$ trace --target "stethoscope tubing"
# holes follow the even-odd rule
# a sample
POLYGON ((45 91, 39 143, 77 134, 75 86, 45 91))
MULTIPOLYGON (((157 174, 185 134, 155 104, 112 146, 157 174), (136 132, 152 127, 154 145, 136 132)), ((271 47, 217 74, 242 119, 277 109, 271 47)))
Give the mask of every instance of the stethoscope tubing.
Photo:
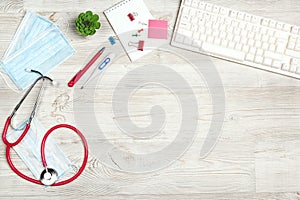
MULTIPOLYGON (((83 143, 84 149, 84 158, 81 166, 75 175, 68 179, 58 182, 57 182, 50 186, 61 186, 69 183, 73 181, 79 177, 84 170, 86 166, 88 159, 88 145, 86 140, 84 136, 78 129, 73 126, 66 124, 59 124, 49 129, 44 136, 41 145, 41 154, 42 162, 44 167, 47 167, 46 157, 45 154, 45 147, 48 136, 56 130, 62 128, 67 128, 73 130, 81 139, 83 143)), ((28 181, 36 184, 43 185, 41 181, 39 180, 34 179, 24 174, 17 169, 14 165, 11 159, 10 152, 12 146, 8 145, 6 147, 6 155, 7 161, 12 170, 19 176, 24 179, 28 181)))
MULTIPOLYGON (((22 178, 28 181, 36 184, 43 185, 43 183, 39 180, 34 179, 24 174, 17 169, 14 165, 11 159, 10 152, 11 148, 19 144, 24 138, 28 132, 30 128, 30 124, 35 114, 35 111, 37 107, 40 96, 41 91, 44 85, 42 85, 40 89, 34 105, 33 110, 26 124, 25 128, 23 132, 15 142, 8 142, 7 135, 8 129, 11 123, 12 118, 24 101, 30 92, 39 80, 43 79, 43 83, 46 78, 52 82, 53 80, 47 76, 43 76, 40 72, 33 70, 30 71, 37 73, 42 77, 37 78, 36 80, 30 87, 20 101, 16 106, 9 117, 7 118, 2 134, 2 139, 6 147, 6 156, 8 164, 15 173, 22 178)), ((59 186, 67 184, 75 180, 84 170, 88 160, 88 145, 86 140, 84 136, 78 129, 73 126, 66 124, 58 124, 47 131, 43 138, 41 145, 41 153, 42 163, 46 170, 47 166, 45 151, 45 147, 48 136, 56 130, 62 128, 66 128, 71 130, 76 133, 81 139, 83 143, 84 149, 84 158, 81 166, 75 175, 68 179, 59 182, 55 182, 52 186, 59 186)))

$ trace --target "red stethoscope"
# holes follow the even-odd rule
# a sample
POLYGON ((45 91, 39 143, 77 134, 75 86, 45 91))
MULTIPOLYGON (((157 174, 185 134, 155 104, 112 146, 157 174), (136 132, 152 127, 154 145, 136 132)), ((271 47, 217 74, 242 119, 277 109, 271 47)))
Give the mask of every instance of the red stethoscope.
POLYGON ((44 83, 46 79, 50 81, 54 86, 56 84, 52 79, 35 70, 30 69, 26 69, 26 71, 36 73, 40 75, 30 87, 26 92, 23 97, 20 101, 16 106, 9 117, 7 118, 2 135, 2 139, 6 147, 6 155, 7 161, 12 170, 19 176, 26 180, 36 184, 42 185, 53 186, 59 186, 67 184, 78 178, 83 171, 87 163, 88 157, 88 147, 86 139, 83 135, 78 129, 73 126, 66 124, 60 124, 50 128, 44 136, 41 145, 41 156, 43 165, 45 168, 42 172, 39 180, 29 177, 22 173, 16 168, 12 162, 11 158, 10 153, 11 148, 19 144, 23 139, 29 131, 31 122, 34 117, 35 113, 44 83), (81 139, 83 143, 84 147, 84 157, 82 165, 74 176, 68 179, 61 181, 57 182, 58 178, 58 173, 54 170, 56 169, 48 168, 45 156, 45 147, 48 136, 56 130, 62 128, 66 128, 71 130, 75 132, 81 139), (6 137, 9 126, 11 126, 11 121, 15 114, 22 104, 28 95, 34 87, 41 79, 43 81, 42 85, 39 90, 35 103, 33 107, 33 110, 26 124, 20 137, 14 142, 8 142, 6 137))

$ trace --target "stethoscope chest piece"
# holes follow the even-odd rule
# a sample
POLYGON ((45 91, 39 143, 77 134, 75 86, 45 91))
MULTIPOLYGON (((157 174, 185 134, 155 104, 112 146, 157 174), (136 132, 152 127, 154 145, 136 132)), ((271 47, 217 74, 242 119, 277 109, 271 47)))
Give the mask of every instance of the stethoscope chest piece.
POLYGON ((45 168, 42 172, 40 178, 41 183, 44 185, 49 186, 54 184, 58 179, 58 175, 57 173, 54 169, 50 168, 45 168))

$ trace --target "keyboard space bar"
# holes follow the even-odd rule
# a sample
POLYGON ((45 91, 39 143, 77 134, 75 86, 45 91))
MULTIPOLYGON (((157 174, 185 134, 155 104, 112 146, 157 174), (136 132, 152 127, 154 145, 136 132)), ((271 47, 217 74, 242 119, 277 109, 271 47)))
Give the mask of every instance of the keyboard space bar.
POLYGON ((237 50, 226 48, 216 45, 208 43, 203 43, 202 48, 200 48, 200 50, 211 54, 214 55, 218 55, 226 58, 230 58, 235 60, 244 61, 245 57, 245 53, 242 52, 237 50))

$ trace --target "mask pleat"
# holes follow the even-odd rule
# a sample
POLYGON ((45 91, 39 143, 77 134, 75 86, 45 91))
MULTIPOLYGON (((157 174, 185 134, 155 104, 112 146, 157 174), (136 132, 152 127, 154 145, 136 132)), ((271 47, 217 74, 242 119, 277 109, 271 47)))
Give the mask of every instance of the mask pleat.
MULTIPOLYGON (((14 149, 32 173, 36 179, 39 179, 41 173, 44 169, 41 159, 40 148, 43 136, 45 135, 46 131, 44 127, 37 118, 33 118, 30 129, 27 134, 24 138, 19 145, 13 147, 14 149)), ((67 172, 71 169, 72 164, 70 160, 66 156, 59 146, 57 144, 54 138, 49 137, 45 149, 47 162, 48 166, 56 170, 60 178, 67 172)), ((20 135, 23 131, 11 131, 8 135, 8 140, 12 142, 16 140, 20 135)), ((23 127, 25 123, 17 127, 23 127)))
POLYGON ((22 28, 23 32, 19 34, 18 38, 26 40, 20 44, 26 44, 26 47, 17 46, 13 48, 15 50, 19 48, 9 59, 3 60, 3 69, 11 78, 17 86, 18 88, 22 90, 29 86, 37 77, 31 73, 25 72, 25 69, 28 68, 34 69, 44 74, 48 72, 56 66, 58 65, 74 54, 75 51, 68 41, 58 28, 58 27, 48 20, 47 20, 32 13, 28 13, 34 16, 29 16, 27 21, 25 22, 29 24, 29 27, 22 28))

